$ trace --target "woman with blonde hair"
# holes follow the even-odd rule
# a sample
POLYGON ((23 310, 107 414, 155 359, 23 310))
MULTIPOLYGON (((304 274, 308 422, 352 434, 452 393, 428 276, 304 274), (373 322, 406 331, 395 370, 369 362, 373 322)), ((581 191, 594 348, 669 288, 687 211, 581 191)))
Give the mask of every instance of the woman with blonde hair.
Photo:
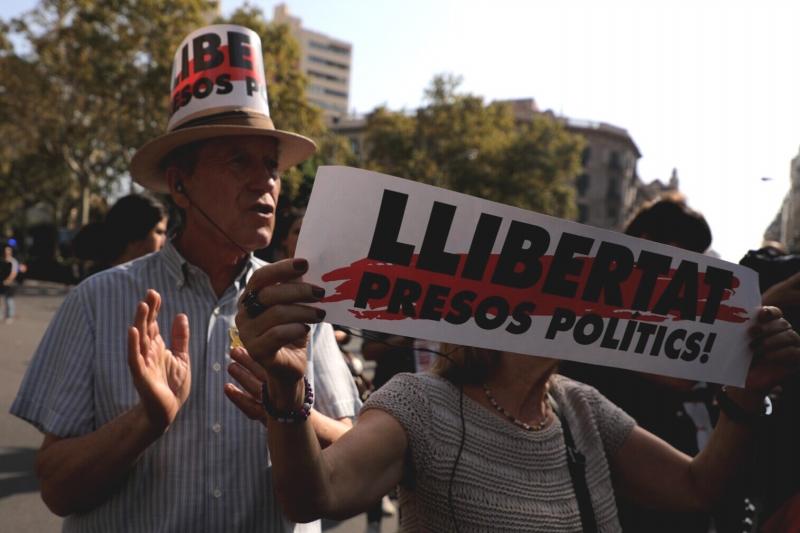
POLYGON ((369 398, 354 428, 323 452, 306 417, 314 396, 304 379, 306 323, 319 322, 324 315, 308 304, 320 300, 320 290, 300 281, 308 262, 297 259, 277 262, 259 270, 248 283, 248 294, 256 294, 260 314, 244 301, 236 320, 246 349, 235 349, 229 373, 243 386, 226 385, 226 395, 249 417, 267 422, 276 492, 286 515, 297 521, 309 521, 318 517, 343 518, 360 512, 396 485, 400 487, 402 531, 620 531, 615 495, 621 491, 642 503, 668 510, 700 510, 712 506, 732 479, 752 437, 755 419, 767 390, 798 368, 800 339, 775 308, 763 307, 751 332, 754 357, 745 389, 728 388, 722 395, 723 413, 707 447, 692 459, 636 425, 635 421, 590 387, 554 374, 555 359, 464 347, 442 352, 442 361, 433 373, 400 374, 369 398))

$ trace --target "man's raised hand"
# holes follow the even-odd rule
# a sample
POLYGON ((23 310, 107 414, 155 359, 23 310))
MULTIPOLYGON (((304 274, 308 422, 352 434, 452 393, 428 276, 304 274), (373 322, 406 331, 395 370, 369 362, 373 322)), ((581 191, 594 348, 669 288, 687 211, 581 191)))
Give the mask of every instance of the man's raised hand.
POLYGON ((191 385, 191 373, 189 351, 189 328, 188 317, 184 314, 177 314, 172 324, 171 341, 171 349, 167 348, 160 334, 157 319, 161 304, 161 298, 158 292, 151 289, 137 307, 133 326, 128 331, 129 365, 133 380, 148 418, 155 429, 162 431, 167 429, 188 397, 191 385))

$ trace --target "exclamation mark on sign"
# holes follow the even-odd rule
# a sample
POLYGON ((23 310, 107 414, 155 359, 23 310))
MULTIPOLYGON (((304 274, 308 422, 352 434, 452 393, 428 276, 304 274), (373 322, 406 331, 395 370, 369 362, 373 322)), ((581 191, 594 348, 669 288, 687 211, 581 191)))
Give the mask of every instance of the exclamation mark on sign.
POLYGON ((709 353, 712 349, 717 335, 716 333, 709 333, 703 350, 705 352, 700 357, 700 363, 706 363, 709 358, 709 353))

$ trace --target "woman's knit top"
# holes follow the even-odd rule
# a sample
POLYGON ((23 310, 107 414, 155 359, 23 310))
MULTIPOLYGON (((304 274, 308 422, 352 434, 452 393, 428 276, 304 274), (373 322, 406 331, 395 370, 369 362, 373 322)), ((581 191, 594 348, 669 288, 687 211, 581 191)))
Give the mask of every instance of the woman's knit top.
MULTIPOLYGON (((424 374, 399 374, 370 397, 362 409, 381 409, 395 418, 405 429, 409 447, 404 478, 400 486, 400 531, 454 531, 453 518, 457 521, 459 531, 500 531, 579 532, 581 528, 580 516, 568 467, 562 427, 557 417, 541 431, 528 431, 517 426, 464 395, 465 442, 452 485, 452 508, 448 501, 449 482, 462 435, 462 424, 459 412, 460 389, 438 375, 424 374)), ((608 462, 629 435, 635 424, 633 419, 591 387, 560 376, 551 379, 550 393, 569 424, 577 449, 586 456, 586 477, 599 532, 619 532, 620 528, 608 462)))

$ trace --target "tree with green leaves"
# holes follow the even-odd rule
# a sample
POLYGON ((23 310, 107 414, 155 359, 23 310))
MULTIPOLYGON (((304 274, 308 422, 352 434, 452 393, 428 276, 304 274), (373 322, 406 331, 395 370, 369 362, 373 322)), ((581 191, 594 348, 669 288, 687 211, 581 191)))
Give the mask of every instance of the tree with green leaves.
MULTIPOLYGON (((7 137, 29 141, 15 154, 0 154, 5 160, 0 170, 16 166, 26 157, 38 157, 52 162, 59 179, 67 175, 72 186, 60 189, 65 201, 73 194, 78 194, 82 222, 87 222, 90 194, 104 194, 127 170, 130 159, 137 147, 164 131, 168 101, 166 84, 169 79, 174 48, 187 33, 203 23, 203 17, 212 3, 207 0, 175 0, 167 11, 159 0, 42 0, 37 7, 9 23, 9 30, 21 44, 19 51, 7 46, 0 60, 10 75, 0 78, 0 109, 5 109, 0 129, 7 137)), ((5 179, 19 179, 18 175, 6 175, 5 179)))
POLYGON ((458 93, 459 78, 451 76, 436 76, 425 94, 426 103, 412 115, 379 108, 368 117, 366 137, 367 153, 366 166, 372 169, 408 178, 496 201, 567 218, 574 216, 575 209, 571 182, 579 172, 582 139, 569 133, 556 119, 539 114, 529 122, 516 123, 509 104, 498 102, 486 104, 480 96, 458 93))

